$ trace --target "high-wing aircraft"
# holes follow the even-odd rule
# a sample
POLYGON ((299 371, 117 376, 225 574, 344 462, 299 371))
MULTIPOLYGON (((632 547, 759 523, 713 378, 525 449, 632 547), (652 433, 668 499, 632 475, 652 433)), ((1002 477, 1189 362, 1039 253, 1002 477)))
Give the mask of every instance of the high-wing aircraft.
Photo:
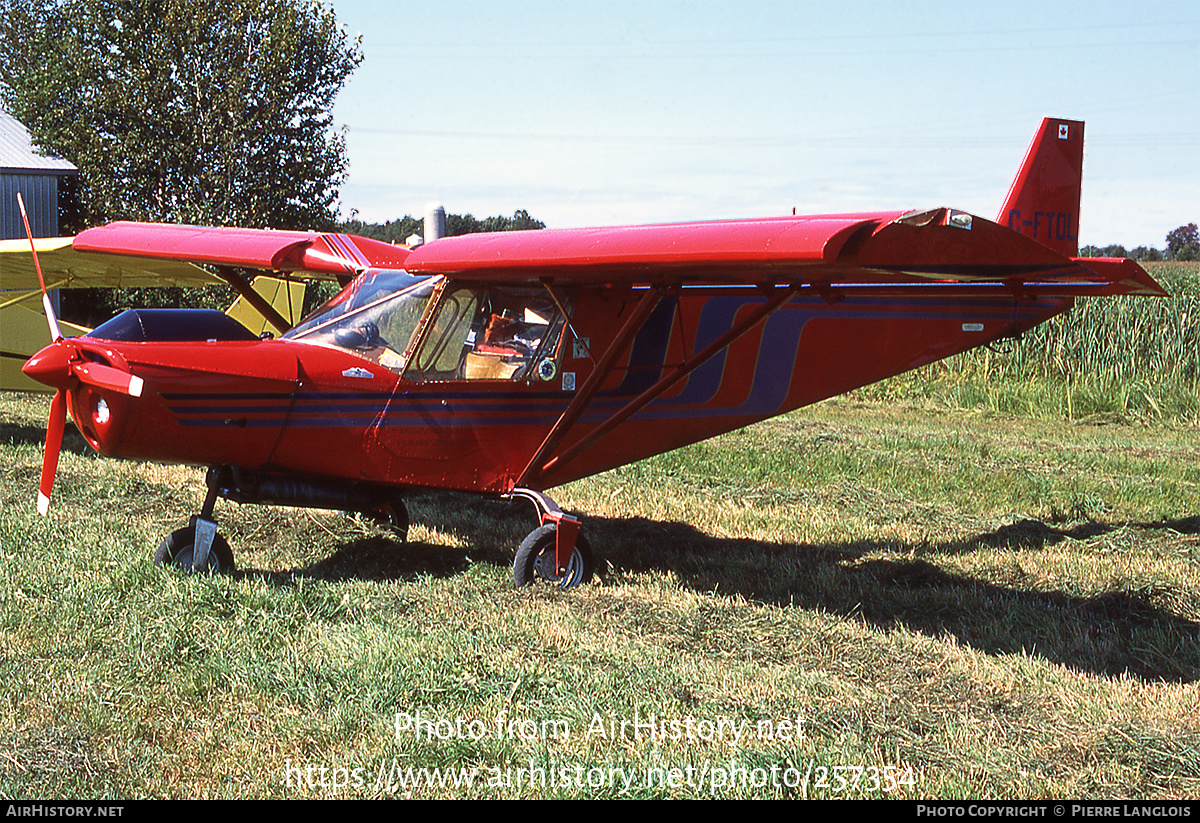
POLYGON ((105 455, 206 466, 208 493, 198 516, 163 540, 155 559, 193 569, 233 569, 234 559, 213 518, 216 499, 368 512, 407 532, 406 493, 422 489, 446 489, 531 501, 539 522, 515 553, 514 582, 575 586, 590 579, 594 560, 577 518, 558 509, 547 489, 753 423, 967 350, 1021 333, 1071 307, 1075 296, 1166 294, 1133 260, 1077 257, 1083 123, 1049 118, 1042 123, 995 222, 949 208, 444 237, 409 249, 345 235, 116 222, 81 233, 71 244, 79 254, 136 257, 144 266, 187 264, 339 277, 343 291, 278 339, 261 339, 218 312, 129 310, 82 337, 62 339, 47 308, 54 341, 26 363, 25 373, 54 389, 38 506, 47 511, 67 411, 91 446, 105 455))

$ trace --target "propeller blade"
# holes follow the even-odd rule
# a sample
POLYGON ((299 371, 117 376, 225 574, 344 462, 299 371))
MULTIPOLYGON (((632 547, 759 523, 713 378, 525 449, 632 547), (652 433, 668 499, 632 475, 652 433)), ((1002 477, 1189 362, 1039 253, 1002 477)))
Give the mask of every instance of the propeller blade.
POLYGON ((47 433, 37 506, 39 514, 44 516, 48 513, 49 505, 63 437, 67 409, 65 392, 60 389, 53 396, 47 428, 47 433))
POLYGON ((43 292, 43 296, 42 301, 52 340, 57 341, 63 338, 51 301, 47 293, 43 292))
POLYGON ((84 362, 73 365, 73 371, 82 383, 113 390, 135 397, 140 397, 143 389, 143 379, 117 368, 93 362, 84 362))
POLYGON ((43 297, 43 304, 52 340, 57 341, 63 337, 49 298, 36 250, 25 207, 21 193, 17 192, 16 197, 30 246, 43 297))

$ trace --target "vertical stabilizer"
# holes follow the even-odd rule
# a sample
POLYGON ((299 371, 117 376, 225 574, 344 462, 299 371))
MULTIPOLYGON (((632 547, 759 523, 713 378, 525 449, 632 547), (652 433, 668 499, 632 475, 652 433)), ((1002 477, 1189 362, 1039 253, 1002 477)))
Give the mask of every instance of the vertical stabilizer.
POLYGON ((1068 257, 1078 256, 1078 232, 1083 153, 1084 122, 1047 118, 1042 123, 995 221, 1036 240, 1068 257))

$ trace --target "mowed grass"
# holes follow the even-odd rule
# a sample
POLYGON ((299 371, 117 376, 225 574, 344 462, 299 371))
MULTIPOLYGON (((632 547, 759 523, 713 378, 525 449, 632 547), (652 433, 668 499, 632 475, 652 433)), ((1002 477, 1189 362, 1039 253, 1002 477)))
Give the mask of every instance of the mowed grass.
POLYGON ((372 526, 329 513, 219 503, 216 513, 240 566, 233 576, 186 576, 151 564, 153 546, 199 508, 202 471, 98 458, 69 435, 49 519, 34 512, 48 398, 4 395, 0 397, 0 633, 0 797, 16 798, 245 797, 636 797, 1175 798, 1200 796, 1200 428, 1177 422, 1106 416, 1084 422, 950 408, 935 402, 838 400, 556 490, 560 504, 583 515, 589 540, 605 558, 595 584, 574 591, 512 590, 511 549, 534 524, 528 506, 437 494, 413 498, 410 543, 398 546, 372 526))

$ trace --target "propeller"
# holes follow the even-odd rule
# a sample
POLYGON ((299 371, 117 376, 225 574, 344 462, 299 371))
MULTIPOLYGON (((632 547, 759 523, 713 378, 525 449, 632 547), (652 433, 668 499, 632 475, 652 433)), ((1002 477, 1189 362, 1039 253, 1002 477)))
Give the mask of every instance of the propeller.
POLYGON ((85 359, 79 346, 63 337, 45 285, 22 195, 18 192, 16 196, 42 291, 42 301, 51 337, 53 342, 28 361, 22 369, 28 376, 56 389, 51 403, 37 505, 39 515, 47 515, 64 432, 67 412, 67 391, 80 383, 136 397, 141 395, 143 387, 142 379, 123 370, 85 359))
POLYGON ((63 339, 52 304, 48 295, 36 250, 25 206, 21 193, 17 192, 16 197, 23 222, 30 244, 34 262, 42 293, 43 305, 48 323, 52 341, 57 341, 63 339))
POLYGON ((47 434, 42 471, 40 480, 37 507, 39 515, 46 516, 49 510, 50 496, 53 486, 66 421, 66 396, 64 390, 60 389, 55 392, 52 400, 47 428, 47 434))

